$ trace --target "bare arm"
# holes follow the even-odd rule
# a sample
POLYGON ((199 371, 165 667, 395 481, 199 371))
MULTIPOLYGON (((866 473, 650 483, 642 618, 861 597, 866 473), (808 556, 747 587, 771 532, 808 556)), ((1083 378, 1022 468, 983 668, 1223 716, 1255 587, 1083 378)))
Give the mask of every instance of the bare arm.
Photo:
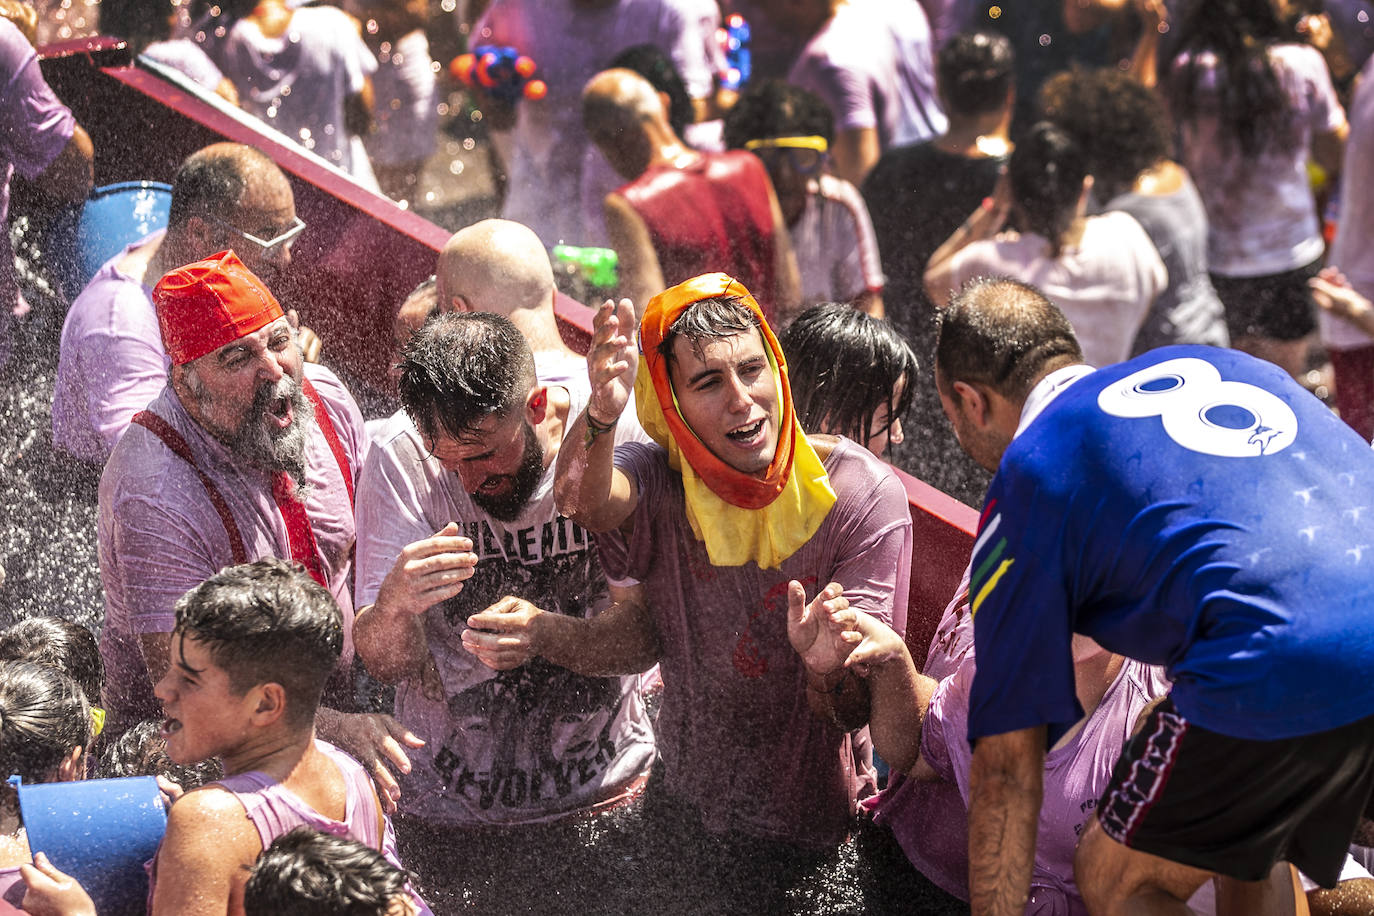
POLYGON ((856 187, 861 186, 864 178, 880 157, 881 151, 876 127, 854 128, 839 131, 831 151, 834 171, 837 176, 850 182, 856 187))
POLYGON ((240 802, 225 789, 207 787, 185 795, 173 805, 168 817, 167 829, 156 859, 157 883, 150 913, 154 916, 223 916, 226 912, 243 913, 243 888, 250 868, 261 851, 261 843, 240 802))
POLYGON ((1021 916, 1028 898, 1042 794, 1046 731, 1042 726, 980 738, 973 753, 969 807, 969 873, 972 910, 975 916, 1021 916))
POLYGON ((774 244, 774 274, 773 307, 778 317, 780 325, 788 322, 800 308, 802 295, 799 268, 791 241, 776 195, 770 184, 769 189, 770 210, 772 215, 774 244))
POLYGON ((89 195, 93 182, 93 144, 85 130, 79 124, 74 127, 74 133, 62 150, 33 183, 44 194, 65 201, 76 202, 84 200, 89 195))
POLYGON ((1161 25, 1166 27, 1167 11, 1163 0, 1134 0, 1134 5, 1139 16, 1141 32, 1134 51, 1129 70, 1129 75, 1146 87, 1152 89, 1157 85, 1158 54, 1161 37, 1161 25))
POLYGON ((634 674, 649 669, 661 656, 658 635, 644 599, 642 585, 627 587, 610 586, 612 606, 591 618, 578 618, 542 611, 527 601, 509 596, 470 618, 462 637, 464 647, 495 671, 517 667, 537 656, 586 676, 608 676, 634 674))
POLYGON ((929 259, 924 276, 924 285, 931 302, 942 308, 947 301, 953 282, 953 260, 955 255, 973 242, 991 238, 1001 229, 1010 211, 1010 192, 1009 183, 1004 175, 999 181, 993 196, 984 200, 980 205, 936 250, 929 259))
POLYGON ((616 304, 607 299, 593 318, 593 341, 587 357, 591 394, 586 411, 573 422, 558 451, 554 495, 560 512, 588 530, 598 532, 616 529, 629 519, 639 501, 634 481, 613 466, 614 434, 605 427, 615 425, 628 404, 637 371, 638 356, 632 340, 637 323, 633 304, 626 298, 616 304), (588 414, 597 433, 589 435, 588 414))
POLYGON ((1340 272, 1328 267, 1318 276, 1307 281, 1314 300, 1324 310, 1353 324, 1366 333, 1374 337, 1374 303, 1349 286, 1348 282, 1340 272))
POLYGON ((874 290, 865 290, 853 299, 853 306, 860 311, 864 312, 874 318, 881 319, 886 317, 882 293, 874 290))
POLYGON ((465 580, 473 575, 477 560, 470 539, 457 536, 458 525, 451 522, 433 536, 411 543, 405 547, 381 585, 375 603, 358 611, 354 626, 354 637, 357 650, 373 676, 387 683, 396 683, 408 677, 418 676, 430 657, 423 630, 422 615, 431 606, 459 593, 465 580))
POLYGON ((640 317, 649 299, 666 288, 659 260, 647 227, 628 202, 620 194, 612 193, 606 196, 603 207, 607 231, 611 247, 618 253, 620 274, 618 288, 621 295, 637 304, 636 318, 640 317))
POLYGON ((917 672, 903 638, 880 620, 864 613, 858 613, 855 626, 863 637, 845 662, 846 667, 867 679, 870 696, 870 713, 868 723, 875 751, 897 771, 908 772, 917 764, 921 742, 921 729, 937 682, 917 672))

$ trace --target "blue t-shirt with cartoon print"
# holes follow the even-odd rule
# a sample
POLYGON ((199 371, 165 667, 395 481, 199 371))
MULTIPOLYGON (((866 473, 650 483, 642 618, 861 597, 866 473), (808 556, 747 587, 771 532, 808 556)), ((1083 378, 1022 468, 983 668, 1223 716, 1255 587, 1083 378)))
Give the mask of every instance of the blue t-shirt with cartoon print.
POLYGON ((1333 729, 1374 713, 1374 451, 1355 433, 1277 367, 1238 352, 1204 347, 1169 347, 1082 377, 1060 394, 1012 442, 990 487, 972 560, 971 597, 979 665, 970 701, 969 739, 1047 724, 1052 742, 1083 715, 1074 691, 1071 633, 1086 634, 1111 651, 1166 668, 1179 712, 1202 728, 1243 739, 1274 740, 1333 729))

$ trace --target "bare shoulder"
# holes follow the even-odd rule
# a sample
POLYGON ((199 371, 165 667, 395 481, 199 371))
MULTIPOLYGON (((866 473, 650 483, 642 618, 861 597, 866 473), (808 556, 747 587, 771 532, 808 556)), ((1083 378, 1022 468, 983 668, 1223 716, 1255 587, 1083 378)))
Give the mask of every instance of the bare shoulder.
POLYGON ((824 434, 808 434, 807 439, 822 462, 826 461, 837 447, 839 439, 835 436, 824 434))
POLYGON ((251 822, 243 805, 233 793, 218 785, 208 785, 187 792, 169 810, 167 835, 169 839, 174 837, 174 832, 185 830, 190 834, 217 835, 216 831, 223 830, 222 838, 236 840, 241 835, 257 838, 256 829, 251 822))

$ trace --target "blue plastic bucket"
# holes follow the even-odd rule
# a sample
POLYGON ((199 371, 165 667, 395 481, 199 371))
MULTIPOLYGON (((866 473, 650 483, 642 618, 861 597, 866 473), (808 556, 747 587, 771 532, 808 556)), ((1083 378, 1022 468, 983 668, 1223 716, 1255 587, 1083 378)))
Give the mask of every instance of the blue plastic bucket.
POLYGON ((171 198, 171 185, 150 181, 128 181, 96 188, 85 203, 77 231, 77 240, 81 287, 89 281, 102 265, 131 243, 166 226, 169 218, 171 198))
POLYGON ((19 806, 32 853, 43 852, 58 869, 76 878, 93 899, 100 914, 122 912, 134 905, 140 912, 147 899, 148 879, 143 865, 154 857, 166 829, 166 812, 163 799, 153 776, 23 785, 17 776, 9 779, 17 787, 19 806))

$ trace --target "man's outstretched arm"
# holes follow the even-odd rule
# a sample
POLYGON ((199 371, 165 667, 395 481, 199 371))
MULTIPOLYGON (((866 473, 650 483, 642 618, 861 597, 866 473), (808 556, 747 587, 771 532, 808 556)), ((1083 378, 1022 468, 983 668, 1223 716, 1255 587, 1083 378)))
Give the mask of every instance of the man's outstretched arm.
POLYGON ((976 744, 972 760, 969 808, 969 876, 972 911, 976 916, 1021 916, 1029 894, 1043 784, 1046 731, 1044 725, 981 738, 976 744))
POLYGON ((574 421, 560 445, 556 466, 555 497, 560 512, 588 530, 599 532, 616 529, 632 515, 639 497, 632 479, 614 467, 614 431, 634 389, 638 360, 634 339, 637 323, 632 302, 624 298, 617 304, 607 300, 594 316, 593 340, 587 359, 591 396, 586 410, 574 421))
POLYGON ((488 666, 496 670, 515 668, 537 656, 586 676, 613 676, 639 673, 651 667, 660 658, 659 637, 644 600, 642 585, 627 587, 610 586, 611 606, 591 618, 579 618, 544 611, 525 600, 508 596, 468 619, 468 628, 462 634, 463 647, 488 666))

